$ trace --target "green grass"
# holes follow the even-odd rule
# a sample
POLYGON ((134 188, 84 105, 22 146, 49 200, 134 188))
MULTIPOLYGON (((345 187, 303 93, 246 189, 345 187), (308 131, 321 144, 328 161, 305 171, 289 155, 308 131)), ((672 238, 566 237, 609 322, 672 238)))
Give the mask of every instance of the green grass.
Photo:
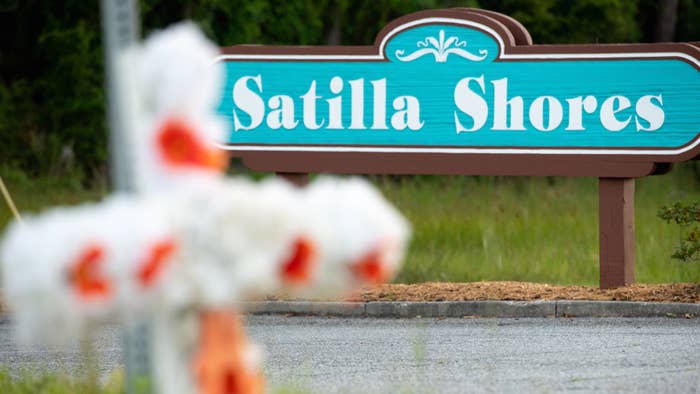
MULTIPOLYGON (((396 282, 511 280, 565 284, 598 285, 598 201, 597 178, 547 178, 439 177, 402 177, 399 182, 385 178, 378 178, 377 182, 386 195, 407 216, 414 226, 414 238, 404 267, 396 282)), ((700 187, 695 176, 686 168, 681 166, 669 175, 638 179, 636 183, 636 281, 641 283, 700 282, 700 263, 684 263, 669 258, 680 237, 680 229, 661 220, 656 215, 660 206, 679 200, 700 200, 700 187)))
MULTIPOLYGON (((107 193, 106 186, 102 185, 87 188, 82 185, 78 175, 55 177, 46 176, 37 178, 29 177, 21 171, 6 167, 0 166, 0 175, 9 190, 18 209, 21 213, 38 212, 49 207, 59 205, 73 205, 81 202, 98 200, 107 193)), ((14 217, 0 194, 0 232, 4 229, 6 225, 14 217)))
MULTIPOLYGON (((396 282, 510 280, 567 284, 596 285, 598 280, 598 255, 597 178, 516 178, 417 176, 396 178, 378 177, 373 179, 388 197, 410 220, 414 227, 414 236, 406 263, 396 282)), ((685 263, 669 258, 681 235, 679 227, 664 222, 656 216, 660 206, 677 201, 700 201, 700 184, 687 165, 680 165, 668 175, 637 179, 636 187, 636 281, 642 283, 700 282, 700 263, 685 263)), ((21 211, 36 211, 47 206, 99 199, 106 191, 104 187, 84 189, 74 178, 50 178, 28 179, 21 173, 0 168, 1 172, 21 211)), ((12 216, 4 202, 0 206, 0 230, 12 216)))
MULTIPOLYGON (((25 370, 19 373, 11 373, 6 369, 0 369, 0 393, 8 394, 124 394, 124 385, 123 368, 118 368, 102 383, 97 383, 83 376, 72 376, 65 373, 51 372, 39 370, 25 370)), ((268 391, 274 394, 304 394, 312 392, 307 388, 295 383, 288 383, 280 385, 274 385, 268 381, 268 391)))
POLYGON ((0 391, 4 394, 120 394, 124 392, 123 385, 123 379, 119 369, 101 385, 92 380, 84 377, 72 377, 65 374, 38 370, 27 370, 23 371, 18 374, 11 374, 6 368, 0 371, 0 391))

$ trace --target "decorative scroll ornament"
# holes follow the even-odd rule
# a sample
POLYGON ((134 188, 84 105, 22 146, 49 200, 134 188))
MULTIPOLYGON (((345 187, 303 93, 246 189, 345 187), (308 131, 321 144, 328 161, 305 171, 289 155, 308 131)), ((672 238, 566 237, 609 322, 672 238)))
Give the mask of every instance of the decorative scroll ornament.
POLYGON ((421 48, 410 54, 405 56, 403 50, 398 50, 394 53, 398 59, 403 62, 409 62, 431 53, 435 58, 436 62, 446 62, 448 55, 453 54, 472 61, 481 61, 485 59, 488 53, 486 49, 479 50, 479 56, 462 49, 467 45, 466 41, 459 41, 458 37, 454 36, 445 39, 445 31, 441 29, 437 39, 432 36, 428 36, 422 41, 417 42, 417 47, 421 48))

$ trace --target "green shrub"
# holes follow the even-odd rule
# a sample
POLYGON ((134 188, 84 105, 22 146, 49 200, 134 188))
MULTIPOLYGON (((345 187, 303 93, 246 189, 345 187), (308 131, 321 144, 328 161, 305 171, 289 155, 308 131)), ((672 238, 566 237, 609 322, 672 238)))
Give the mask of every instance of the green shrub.
POLYGON ((672 257, 686 262, 691 261, 700 261, 700 202, 695 201, 691 203, 685 204, 678 202, 671 206, 666 206, 662 207, 658 214, 660 218, 664 220, 668 223, 675 223, 681 227, 681 237, 680 242, 672 257))

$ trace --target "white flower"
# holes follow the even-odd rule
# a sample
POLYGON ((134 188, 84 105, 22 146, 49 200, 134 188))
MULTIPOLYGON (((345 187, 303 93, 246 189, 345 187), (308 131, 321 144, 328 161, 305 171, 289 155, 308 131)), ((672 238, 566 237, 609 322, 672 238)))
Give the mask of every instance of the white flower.
POLYGON ((144 119, 135 137, 136 143, 134 147, 135 157, 137 191, 148 193, 178 189, 189 189, 201 187, 202 183, 218 182, 223 176, 222 172, 227 166, 227 154, 214 144, 216 140, 207 137, 203 131, 215 131, 221 134, 225 128, 223 121, 215 117, 186 118, 175 114, 151 119, 144 119))
POLYGON ((219 50, 200 31, 194 24, 187 22, 175 25, 161 32, 155 33, 146 40, 139 51, 137 72, 142 106, 136 129, 132 131, 138 189, 146 192, 187 186, 203 178, 217 178, 226 165, 226 154, 214 144, 222 140, 227 129, 225 122, 213 112, 223 81, 223 66, 213 61, 219 50))
POLYGON ((270 179, 257 184, 248 180, 231 178, 180 194, 177 215, 171 215, 173 228, 179 233, 182 241, 181 263, 177 264, 167 296, 173 304, 184 305, 191 304, 216 306, 229 305, 253 294, 262 294, 278 290, 284 283, 281 264, 288 259, 296 240, 305 234, 305 219, 299 191, 284 181, 270 179))
POLYGON ((177 221, 171 225, 181 240, 182 248, 173 276, 166 290, 169 305, 206 305, 218 307, 259 295, 288 290, 304 295, 329 294, 344 294, 365 284, 387 281, 398 271, 410 234, 409 224, 381 195, 370 183, 358 178, 321 178, 304 189, 299 189, 284 181, 274 178, 257 183, 242 179, 229 178, 179 195, 179 202, 172 205, 178 212, 170 217, 177 221))
MULTIPOLYGON (((205 37, 197 26, 190 22, 183 22, 153 34, 144 41, 138 72, 145 113, 153 115, 176 114, 187 117, 196 117, 213 111, 223 82, 224 75, 222 65, 212 62, 219 53, 219 49, 205 37)), ((218 135, 210 135, 212 139, 218 135)))
POLYGON ((3 285, 8 304, 15 314, 23 339, 60 341, 77 336, 86 325, 146 312, 176 251, 176 242, 168 227, 161 210, 162 204, 129 196, 114 196, 100 203, 68 208, 57 208, 40 215, 27 217, 25 224, 12 223, 0 247, 0 259, 2 263, 3 285))
POLYGON ((343 294, 365 284, 372 284, 390 280, 396 273, 400 267, 410 235, 410 226, 400 213, 389 203, 382 196, 369 182, 357 177, 346 179, 325 177, 313 182, 306 190, 305 202, 309 217, 313 239, 317 242, 320 264, 317 282, 314 290, 323 294, 343 294))

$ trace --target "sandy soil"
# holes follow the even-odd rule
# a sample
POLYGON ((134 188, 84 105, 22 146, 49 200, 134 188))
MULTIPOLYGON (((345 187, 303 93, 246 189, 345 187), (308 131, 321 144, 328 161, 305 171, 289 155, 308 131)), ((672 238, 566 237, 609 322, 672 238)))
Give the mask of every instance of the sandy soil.
POLYGON ((699 303, 700 303, 700 284, 692 283, 657 284, 637 284, 615 289, 601 290, 596 287, 576 286, 565 286, 520 282, 489 282, 455 283, 430 282, 418 284, 388 284, 364 289, 356 295, 348 298, 347 301, 450 301, 473 300, 602 300, 699 303))

